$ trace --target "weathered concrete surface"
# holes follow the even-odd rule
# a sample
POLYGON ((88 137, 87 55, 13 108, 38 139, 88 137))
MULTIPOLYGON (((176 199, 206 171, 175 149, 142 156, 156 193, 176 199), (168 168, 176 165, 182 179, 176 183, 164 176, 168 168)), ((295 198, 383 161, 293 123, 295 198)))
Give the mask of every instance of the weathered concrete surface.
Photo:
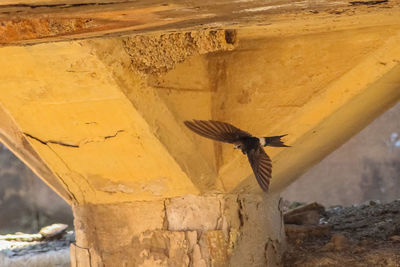
MULTIPOLYGON (((32 46, 9 46, 0 48, 0 103, 6 115, 1 123, 4 134, 0 136, 7 146, 20 149, 22 158, 31 155, 32 168, 49 169, 51 179, 43 171, 41 177, 49 182, 75 209, 78 244, 72 250, 79 264, 90 262, 131 261, 130 255, 137 255, 140 262, 189 262, 189 253, 183 245, 186 239, 185 229, 207 231, 203 238, 218 242, 210 257, 203 253, 199 242, 201 257, 195 259, 226 263, 226 245, 222 240, 218 218, 215 224, 216 213, 208 212, 211 222, 204 218, 193 224, 194 213, 188 212, 187 220, 180 221, 180 216, 167 217, 165 199, 170 199, 175 211, 185 209, 186 202, 179 202, 178 197, 193 195, 202 198, 211 193, 252 193, 256 197, 260 191, 245 157, 227 145, 213 143, 190 132, 182 123, 185 119, 217 119, 227 121, 256 135, 288 134, 286 141, 294 147, 267 149, 273 160, 272 193, 279 191, 400 99, 400 10, 394 0, 382 7, 350 4, 343 10, 324 8, 321 12, 312 4, 303 12, 296 9, 267 19, 250 14, 256 20, 232 31, 193 28, 183 32, 171 31, 86 40, 39 44, 32 46), (160 240, 157 257, 140 253, 143 247, 151 247, 160 240), (110 235, 116 236, 118 244, 125 249, 117 252, 110 242, 110 235), (176 230, 168 230, 169 222, 176 230), (129 255, 122 255, 122 251, 130 251, 129 255)), ((253 247, 237 245, 231 258, 248 262, 253 247)), ((266 236, 244 225, 242 239, 265 241, 266 236)), ((278 211, 277 204, 266 202, 265 207, 271 214, 278 211)), ((264 244, 257 248, 254 260, 258 263, 264 244)), ((264 225, 264 231, 272 231, 279 224, 264 225)), ((252 199, 244 211, 254 212, 252 199)), ((267 254, 273 253, 275 246, 267 246, 267 254)), ((233 15, 225 19, 234 24, 233 15)), ((201 203, 197 209, 207 210, 201 203)), ((49 7, 38 7, 40 12, 49 7)), ((212 206, 216 203, 203 200, 212 206)))
POLYGON ((11 139, 29 144, 40 159, 32 168, 49 168, 54 178, 45 178, 69 203, 109 203, 168 197, 211 191, 249 191, 257 187, 245 157, 225 145, 215 144, 195 136, 182 126, 182 120, 194 118, 226 120, 257 135, 288 133, 287 141, 294 146, 285 150, 273 148, 267 151, 275 161, 271 190, 281 190, 299 175, 350 137, 398 100, 399 40, 400 17, 396 6, 364 8, 358 5, 351 17, 346 12, 334 15, 325 13, 311 18, 296 13, 296 24, 278 21, 272 25, 255 25, 242 28, 236 31, 210 30, 43 44, 27 47, 5 47, 0 50, 1 56, 2 78, 0 101, 10 122, 4 123, 3 130, 25 136, 2 135, 8 146, 23 147, 11 139))
MULTIPOLYGON (((240 184, 251 172, 246 159, 239 153, 233 153, 230 147, 217 144, 214 149, 209 141, 208 147, 200 148, 206 141, 192 135, 182 125, 182 119, 211 117, 231 122, 258 135, 288 133, 289 143, 294 146, 277 155, 283 149, 272 149, 268 151, 275 160, 272 187, 280 190, 309 166, 334 149, 398 99, 400 92, 397 86, 399 52, 397 26, 384 28, 377 27, 349 30, 352 34, 337 32, 328 33, 317 31, 313 35, 289 36, 285 40, 268 38, 250 38, 251 30, 238 32, 238 38, 243 37, 234 53, 213 54, 204 58, 196 56, 186 62, 192 68, 178 67, 165 74, 144 74, 133 69, 125 38, 39 45, 32 47, 7 47, 1 49, 3 90, 0 100, 38 154, 60 179, 56 179, 71 195, 72 201, 96 203, 156 198, 215 190, 229 191, 255 185, 253 176, 240 184), (203 80, 209 80, 201 90, 192 89, 193 79, 181 79, 199 68, 203 80), (315 65, 306 67, 307 63, 297 55, 308 55, 315 65), (284 82, 290 73, 292 86, 284 82), (209 72, 201 72, 205 64, 210 67, 209 72), (354 36, 358 36, 359 43, 351 42, 354 36), (279 60, 285 63, 279 73, 279 60), (337 128, 338 123, 352 127, 337 128), (334 45, 329 40, 342 40, 334 45), (313 49, 316 42, 321 50, 313 49), (153 168, 155 160, 159 167, 153 168)), ((233 49, 229 45, 217 49, 233 49)), ((211 45, 209 51, 216 51, 211 45)))
POLYGON ((72 266, 114 266, 115 262, 122 266, 266 266, 279 266, 284 246, 284 231, 281 213, 279 209, 279 196, 275 195, 263 196, 255 195, 235 195, 187 196, 156 201, 149 201, 125 203, 116 205, 112 204, 104 204, 80 206, 74 206, 76 239, 76 245, 71 246, 72 266))
MULTIPOLYGON (((260 135, 288 133, 287 139, 292 148, 283 150, 274 148, 268 150, 272 156, 274 165, 271 190, 281 190, 320 159, 331 152, 348 138, 359 131, 386 109, 398 101, 400 94, 399 85, 400 69, 398 63, 400 48, 398 44, 398 30, 394 31, 386 41, 382 42, 383 29, 372 34, 372 30, 348 30, 345 35, 349 34, 349 40, 344 36, 342 31, 327 33, 316 33, 312 35, 302 35, 284 38, 254 39, 249 43, 242 42, 233 53, 221 58, 216 56, 213 66, 223 66, 227 70, 219 77, 214 110, 215 118, 227 121, 234 121, 244 129, 255 129, 251 132, 260 135), (389 63, 392 66, 385 70, 389 63), (251 66, 244 62, 252 62, 251 66), (359 42, 354 42, 355 37, 359 42)), ((228 146, 222 146, 222 161, 219 173, 223 183, 228 190, 238 186, 238 190, 251 186, 245 183, 240 184, 240 179, 247 171, 246 159, 232 152, 228 146)), ((255 185, 252 175, 248 181, 255 185)))
POLYGON ((0 119, 1 123, 0 132, 0 138, 1 142, 5 145, 22 161, 28 166, 40 177, 45 177, 47 178, 42 180, 62 197, 66 202, 71 203, 72 196, 71 195, 66 188, 62 186, 62 182, 60 183, 59 179, 49 168, 42 160, 34 149, 24 137, 23 134, 10 114, 0 106, 0 119))
MULTIPOLYGON (((136 200, 184 195, 190 193, 197 193, 214 187, 216 177, 214 169, 201 163, 207 164, 198 153, 193 153, 192 141, 183 132, 181 125, 146 84, 145 76, 130 68, 131 58, 123 46, 127 39, 101 41, 99 49, 92 41, 40 45, 32 47, 8 47, 1 51, 10 58, 2 57, 1 63, 6 65, 12 62, 20 62, 1 72, 4 87, 14 87, 21 81, 21 90, 9 90, 0 97, 2 103, 18 122, 21 131, 40 156, 59 178, 58 182, 71 194, 71 202, 88 202, 92 203, 136 200), (115 48, 122 55, 116 58, 106 57, 113 50, 101 51, 102 46, 115 48), (123 81, 121 75, 127 78, 123 81), (52 128, 44 131, 48 126, 52 128), (154 169, 154 162, 158 167, 154 169)), ((205 33, 199 53, 221 49, 231 49, 232 45, 219 35, 205 33), (209 46, 210 42, 223 45, 209 46)), ((190 54, 196 53, 196 49, 192 48, 190 54)), ((174 51, 175 47, 171 44, 170 50, 174 51)), ((192 42, 197 40, 193 34, 192 42)), ((181 55, 186 57, 186 51, 181 55)))
POLYGON ((116 35, 159 31, 162 32, 186 29, 198 29, 224 27, 232 27, 256 24, 268 24, 272 21, 287 21, 298 15, 302 17, 314 18, 321 15, 325 16, 352 15, 360 11, 368 13, 375 8, 396 8, 399 4, 399 0, 383 1, 351 1, 345 0, 331 1, 327 0, 313 1, 272 0, 268 1, 255 0, 251 1, 232 1, 220 0, 186 1, 178 0, 168 3, 158 0, 153 1, 89 0, 54 0, 50 1, 36 0, 9 0, 0 2, 0 44, 31 43, 56 40, 74 39, 108 35, 116 35))

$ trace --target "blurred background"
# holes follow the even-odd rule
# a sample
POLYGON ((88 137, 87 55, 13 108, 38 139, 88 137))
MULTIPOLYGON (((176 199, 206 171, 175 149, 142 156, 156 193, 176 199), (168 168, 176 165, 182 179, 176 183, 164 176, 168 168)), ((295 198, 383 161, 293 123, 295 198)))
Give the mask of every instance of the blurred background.
POLYGON ((339 205, 348 205, 364 202, 368 200, 380 200, 383 202, 388 202, 396 199, 400 199, 400 102, 370 124, 364 129, 335 151, 328 156, 293 183, 283 192, 282 197, 290 201, 308 202, 316 201, 326 206, 339 205))
POLYGON ((72 229, 73 223, 72 208, 60 197, 54 192, 23 163, 17 158, 5 147, 0 144, 0 234, 5 234, 18 232, 31 233, 37 233, 42 227, 58 222, 68 224, 72 229))
MULTIPOLYGON (((289 201, 307 202, 316 201, 328 207, 335 205, 349 205, 364 202, 368 200, 379 200, 386 202, 400 198, 400 102, 350 140, 311 169, 291 185, 282 193, 282 197, 289 201)), ((12 233, 16 232, 35 233, 39 231, 41 227, 58 222, 73 226, 72 209, 38 178, 4 146, 0 146, 0 234, 12 233)))

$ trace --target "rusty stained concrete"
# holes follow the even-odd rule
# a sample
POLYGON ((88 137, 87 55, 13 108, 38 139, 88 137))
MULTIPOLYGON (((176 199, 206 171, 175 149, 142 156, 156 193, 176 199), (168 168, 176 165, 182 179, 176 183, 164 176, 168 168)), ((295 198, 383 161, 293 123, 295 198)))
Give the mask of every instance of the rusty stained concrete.
POLYGON ((222 27, 220 26, 230 27, 238 24, 245 25, 250 22, 255 23, 274 18, 274 14, 308 13, 303 10, 330 12, 336 8, 343 7, 352 8, 352 4, 347 1, 321 1, 310 3, 306 1, 298 1, 294 2, 286 0, 280 1, 232 1, 220 0, 194 1, 190 2, 178 0, 168 3, 161 1, 135 1, 103 0, 93 1, 79 0, 67 1, 63 0, 43 1, 16 0, 18 1, 1 1, 0 6, 0 44, 6 44, 33 43, 52 40, 75 39, 109 35, 116 35, 138 33, 178 31, 184 29, 198 30, 222 27))
POLYGON ((365 15, 372 13, 398 11, 400 2, 396 0, 370 1, 366 0, 356 1, 345 0, 335 1, 324 0, 318 1, 302 1, 280 0, 267 1, 255 0, 228 1, 224 0, 188 1, 177 0, 167 3, 163 1, 139 1, 99 0, 95 1, 77 0, 70 1, 60 0, 47 1, 35 0, 9 0, 0 2, 0 44, 4 45, 36 43, 53 41, 74 40, 105 36, 116 36, 136 34, 160 33, 212 29, 239 28, 244 26, 259 25, 271 25, 305 18, 313 20, 322 17, 333 19, 341 18, 342 16, 365 15))

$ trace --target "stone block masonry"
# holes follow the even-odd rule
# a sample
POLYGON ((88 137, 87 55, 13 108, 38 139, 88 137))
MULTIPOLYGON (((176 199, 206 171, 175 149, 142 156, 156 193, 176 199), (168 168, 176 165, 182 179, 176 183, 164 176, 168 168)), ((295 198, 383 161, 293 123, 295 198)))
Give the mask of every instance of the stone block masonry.
POLYGON ((154 201, 140 201, 127 203, 87 205, 77 206, 73 208, 75 216, 76 244, 71 245, 72 266, 114 266, 117 261, 120 266, 182 266, 195 267, 218 266, 279 266, 284 245, 284 230, 282 226, 282 215, 279 209, 279 195, 259 195, 215 194, 217 195, 199 196, 190 195, 154 201))

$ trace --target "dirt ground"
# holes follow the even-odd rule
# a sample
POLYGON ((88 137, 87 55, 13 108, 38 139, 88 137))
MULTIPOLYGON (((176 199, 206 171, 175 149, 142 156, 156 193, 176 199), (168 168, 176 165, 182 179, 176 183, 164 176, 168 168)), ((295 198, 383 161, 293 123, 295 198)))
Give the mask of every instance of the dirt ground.
MULTIPOLYGON (((400 199, 386 204, 373 201, 348 207, 337 206, 326 209, 317 203, 313 203, 296 207, 297 203, 292 203, 290 208, 284 208, 286 211, 284 217, 288 243, 288 249, 284 255, 284 267, 296 266, 307 267, 325 266, 356 267, 400 267, 400 199)), ((69 244, 74 241, 74 233, 67 232, 59 238, 48 240, 39 234, 21 234, 0 236, 0 266, 14 266, 18 262, 19 266, 52 266, 56 263, 60 266, 69 266, 69 244)))
POLYGON ((338 206, 324 209, 321 205, 319 209, 314 207, 295 215, 285 216, 285 222, 290 220, 291 224, 285 224, 286 231, 288 236, 288 250, 284 256, 284 266, 342 266, 400 266, 400 199, 390 203, 382 204, 377 201, 370 201, 361 205, 354 205, 350 207, 344 207, 338 206), (316 224, 310 219, 317 209, 319 218, 316 224))

